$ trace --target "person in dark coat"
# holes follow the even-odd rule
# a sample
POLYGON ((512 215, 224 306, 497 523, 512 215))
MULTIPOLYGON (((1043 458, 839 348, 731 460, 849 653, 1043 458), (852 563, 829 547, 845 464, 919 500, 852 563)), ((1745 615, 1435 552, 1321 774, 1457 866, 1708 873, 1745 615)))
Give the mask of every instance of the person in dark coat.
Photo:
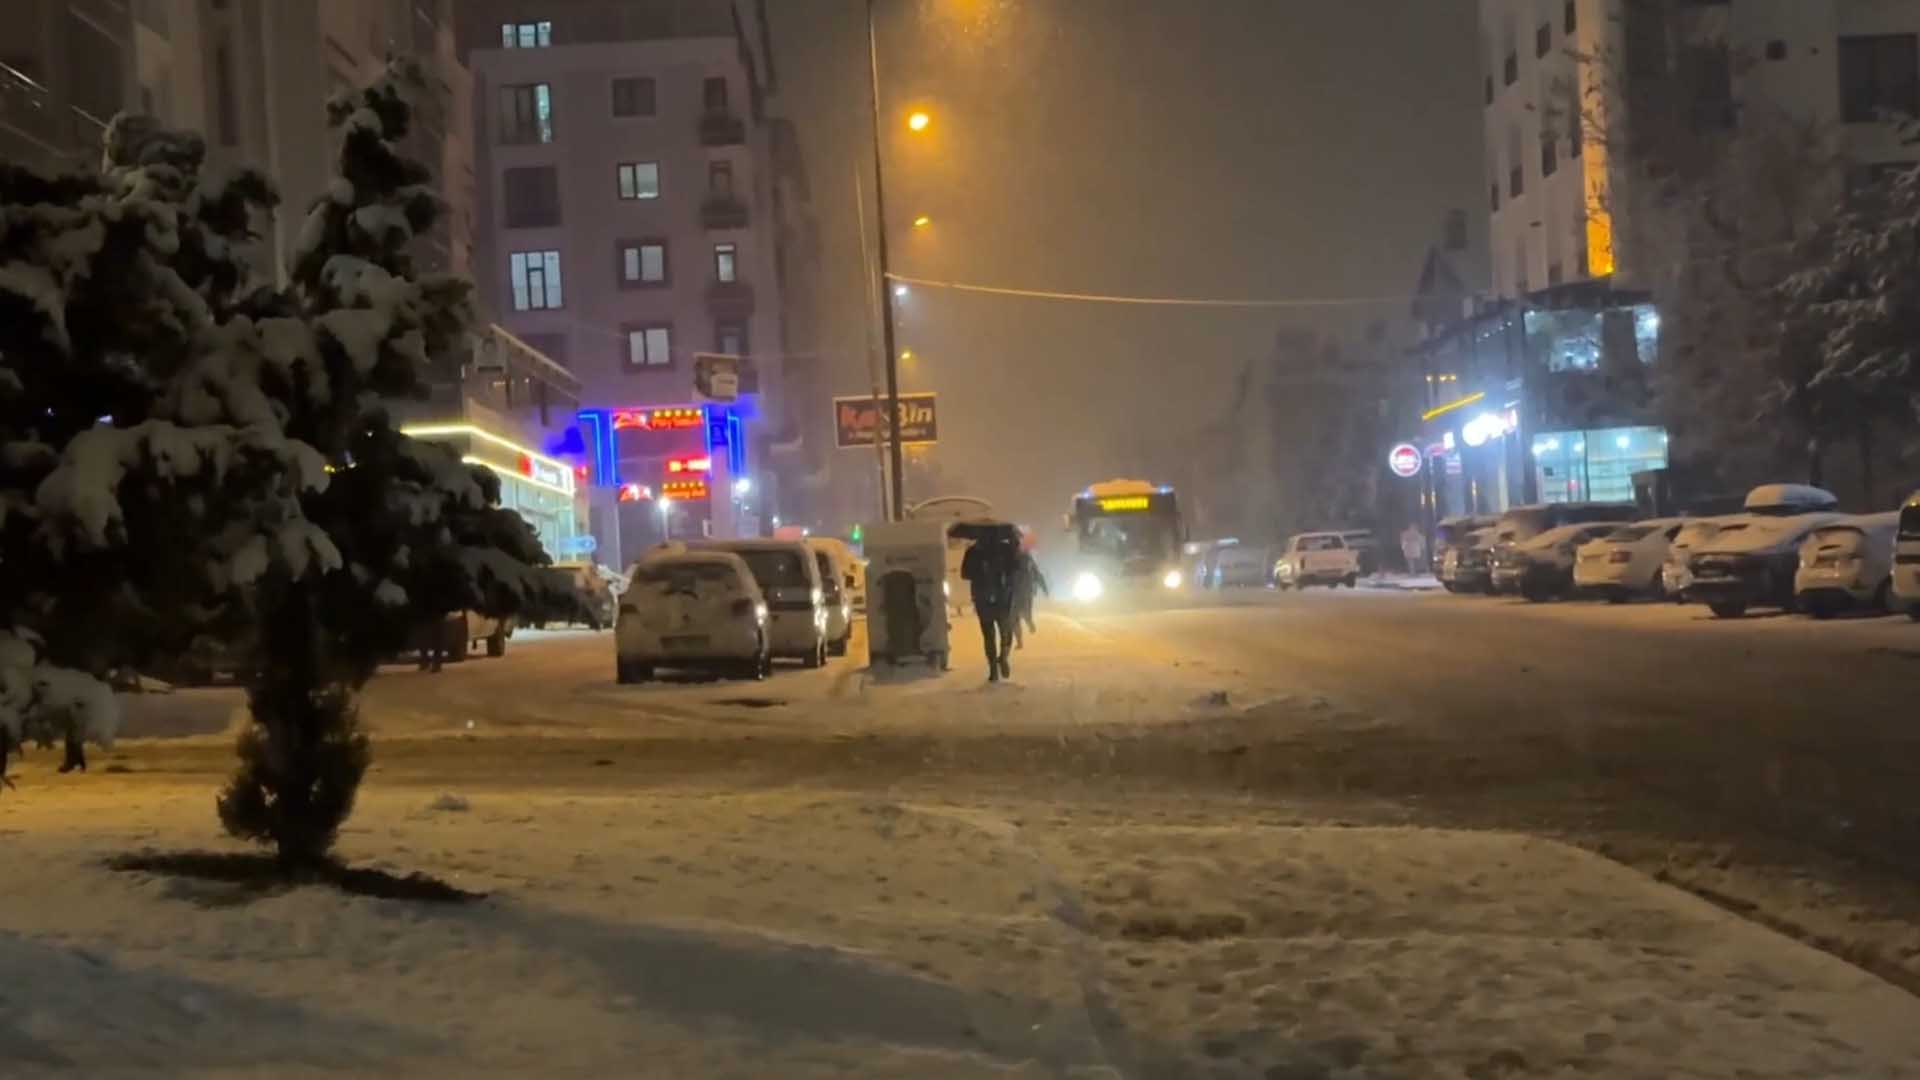
POLYGON ((1024 635, 1038 631, 1033 614, 1035 589, 1051 597, 1050 588, 1033 555, 1022 549, 1016 557, 1012 587, 1013 607, 1013 631, 1015 648, 1024 648, 1024 635))
POLYGON ((1003 677, 1011 677, 1007 655, 1011 648, 1013 635, 1013 583, 1016 547, 1009 539, 991 535, 981 538, 969 547, 962 563, 961 576, 969 582, 972 600, 980 625, 989 672, 989 681, 998 681, 1003 677))

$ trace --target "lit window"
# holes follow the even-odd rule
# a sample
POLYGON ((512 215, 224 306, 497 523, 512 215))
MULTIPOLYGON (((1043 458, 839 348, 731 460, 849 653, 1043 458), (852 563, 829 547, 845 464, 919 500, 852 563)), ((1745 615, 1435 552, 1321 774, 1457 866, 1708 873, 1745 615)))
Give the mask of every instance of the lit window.
POLYGON ((737 246, 732 242, 714 244, 714 248, 716 281, 726 283, 737 282, 737 246))
POLYGON ((510 266, 514 308, 519 311, 557 309, 563 306, 559 251, 514 252, 510 258, 510 266))
POLYGON ((550 143, 554 141, 553 105, 550 85, 545 83, 501 86, 500 139, 506 144, 550 143))
POLYGON ((663 240, 623 243, 621 250, 621 278, 624 285, 658 285, 667 283, 667 252, 663 240))
POLYGON ((623 200, 653 199, 659 197, 659 168, 657 162, 620 163, 617 174, 618 197, 623 200))
POLYGON ((547 47, 551 45, 552 22, 548 21, 509 23, 502 23, 502 48, 526 48, 547 47))
POLYGON ((671 365, 671 327, 664 325, 645 325, 625 327, 626 351, 624 362, 629 369, 638 369, 666 367, 671 365))

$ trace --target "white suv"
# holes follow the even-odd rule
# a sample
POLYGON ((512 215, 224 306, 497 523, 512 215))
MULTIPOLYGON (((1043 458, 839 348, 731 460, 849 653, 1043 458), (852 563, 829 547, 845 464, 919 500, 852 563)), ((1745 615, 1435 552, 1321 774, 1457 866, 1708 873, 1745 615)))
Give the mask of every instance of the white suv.
POLYGON ((1358 553, 1349 547, 1341 534, 1333 532, 1301 533, 1290 538, 1274 568, 1274 584, 1281 589, 1317 584, 1355 586, 1359 575, 1358 553))

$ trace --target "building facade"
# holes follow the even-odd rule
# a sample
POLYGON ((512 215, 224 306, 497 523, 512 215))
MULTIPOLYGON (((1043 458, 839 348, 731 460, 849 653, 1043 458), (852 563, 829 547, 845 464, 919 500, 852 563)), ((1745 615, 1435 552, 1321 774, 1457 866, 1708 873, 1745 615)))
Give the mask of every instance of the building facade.
POLYGON ((57 169, 98 161, 104 127, 118 111, 139 105, 140 96, 135 76, 135 41, 134 6, 123 0, 14 0, 5 7, 5 31, 0 36, 0 159, 46 169, 57 169))
POLYGON ((767 462, 786 436, 783 361, 788 352, 771 136, 766 107, 770 67, 764 35, 748 29, 729 2, 572 0, 538 5, 497 0, 477 0, 461 7, 460 41, 474 76, 478 188, 475 274, 482 300, 508 330, 569 370, 580 385, 580 426, 598 544, 623 562, 662 537, 763 532, 778 494, 778 475, 767 462), (697 392, 695 363, 701 353, 740 358, 738 400, 697 392))

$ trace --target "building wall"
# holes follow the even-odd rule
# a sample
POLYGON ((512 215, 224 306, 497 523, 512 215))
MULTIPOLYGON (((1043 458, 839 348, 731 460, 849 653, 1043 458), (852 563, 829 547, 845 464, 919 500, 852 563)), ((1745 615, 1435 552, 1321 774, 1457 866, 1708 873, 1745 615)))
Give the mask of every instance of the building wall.
MULTIPOLYGON (((1492 100, 1484 108, 1493 287, 1498 296, 1513 297, 1558 283, 1616 274, 1619 285, 1637 288, 1652 280, 1651 254, 1632 251, 1630 222, 1611 220, 1631 213, 1643 176, 1622 167, 1615 142, 1635 121, 1625 114, 1617 72, 1627 51, 1626 26, 1647 4, 1631 0, 1479 0, 1482 61, 1492 100), (1542 139, 1555 143, 1554 171, 1546 173, 1542 139), (1547 50, 1542 55, 1536 35, 1547 28, 1547 50), (1513 194, 1512 170, 1520 169, 1520 194, 1513 194), (1575 13, 1573 33, 1565 28, 1568 7, 1575 13), (1577 148, 1574 140, 1575 112, 1581 112, 1577 148)), ((1833 133, 1833 148, 1851 162, 1866 165, 1916 159, 1915 147, 1901 145, 1892 125, 1841 123, 1839 40, 1844 35, 1920 32, 1920 6, 1908 0, 1741 0, 1728 5, 1695 5, 1688 15, 1702 34, 1724 36, 1729 48, 1735 123, 1748 125, 1785 119, 1833 133)))
POLYGON ((45 169, 69 168, 98 161, 104 126, 117 111, 138 105, 132 8, 126 0, 9 0, 4 9, 5 31, 0 34, 0 158, 45 169))

